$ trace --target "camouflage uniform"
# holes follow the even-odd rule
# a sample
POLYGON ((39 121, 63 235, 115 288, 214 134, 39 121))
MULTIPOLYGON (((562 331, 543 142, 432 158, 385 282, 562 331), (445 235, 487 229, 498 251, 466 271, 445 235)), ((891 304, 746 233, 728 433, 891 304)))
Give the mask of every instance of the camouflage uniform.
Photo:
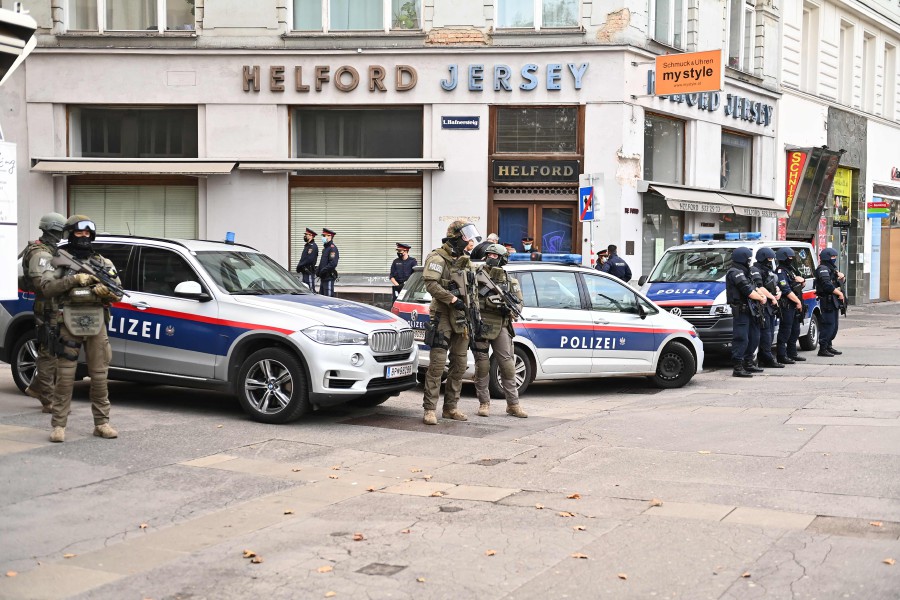
POLYGON ((41 275, 56 254, 56 244, 42 238, 30 243, 26 248, 22 259, 24 278, 23 290, 31 291, 35 294, 34 309, 36 332, 36 369, 34 377, 26 390, 27 394, 38 399, 44 408, 44 412, 50 412, 56 379, 57 359, 51 348, 52 343, 55 339, 58 325, 58 308, 55 298, 46 298, 41 290, 41 275))

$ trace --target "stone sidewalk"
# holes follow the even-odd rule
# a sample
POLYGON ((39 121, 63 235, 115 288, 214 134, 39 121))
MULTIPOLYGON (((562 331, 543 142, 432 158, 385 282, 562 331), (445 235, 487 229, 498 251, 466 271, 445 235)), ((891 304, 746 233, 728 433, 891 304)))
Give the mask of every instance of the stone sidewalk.
MULTIPOLYGON (((900 304, 852 307, 835 343, 845 354, 830 360, 803 353, 809 361, 747 380, 731 378, 727 360, 711 364, 684 389, 660 391, 638 378, 533 385, 521 401, 531 415, 526 421, 507 417, 496 402, 493 417, 422 426, 419 389, 367 411, 332 410, 284 427, 248 422, 230 400, 214 393, 113 383, 113 421, 122 435, 117 441, 92 438, 88 402, 76 402, 65 445, 48 444, 48 418, 14 388, 7 369, 0 380, 0 598, 359 598, 900 598, 900 551, 900 304)), ((468 385, 460 408, 474 414, 474 390, 468 385)))

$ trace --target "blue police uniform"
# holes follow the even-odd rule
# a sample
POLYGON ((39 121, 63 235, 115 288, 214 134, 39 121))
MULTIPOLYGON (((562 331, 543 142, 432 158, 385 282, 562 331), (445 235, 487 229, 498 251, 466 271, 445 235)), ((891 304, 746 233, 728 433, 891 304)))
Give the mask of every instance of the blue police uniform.
MULTIPOLYGON (((748 342, 748 346, 743 359, 744 363, 744 369, 752 373, 762 371, 757 365, 755 361, 755 354, 759 348, 762 325, 766 320, 751 315, 748 342)), ((763 278, 757 267, 750 267, 750 278, 753 288, 756 289, 763 286, 763 278)), ((756 301, 754 305, 758 311, 763 311, 762 303, 756 301)), ((755 301, 748 301, 748 311, 750 302, 755 301)))
POLYGON ((627 263, 616 254, 614 253, 609 256, 607 260, 602 266, 600 270, 618 278, 627 283, 632 279, 632 273, 627 263))
POLYGON ((302 282, 314 290, 316 265, 318 261, 319 249, 314 239, 305 244, 299 261, 295 270, 302 275, 302 282))
MULTIPOLYGON (((747 371, 744 367, 746 354, 751 342, 751 330, 755 327, 750 323, 755 322, 749 311, 749 296, 756 289, 751 279, 749 260, 752 253, 748 248, 736 248, 733 254, 744 251, 740 258, 742 262, 733 262, 733 266, 728 271, 726 275, 726 299, 732 309, 733 323, 732 358, 734 370, 734 376, 743 377, 751 377, 752 373, 747 371)), ((758 328, 757 330, 757 344, 758 342, 758 328)))
POLYGON ((802 303, 803 289, 804 283, 796 282, 795 277, 800 276, 791 264, 793 258, 793 254, 780 261, 776 273, 777 283, 782 292, 781 307, 781 315, 777 337, 777 361, 788 364, 792 362, 805 361, 805 359, 798 356, 797 344, 799 337, 801 323, 803 319, 803 312, 797 309, 795 303, 786 297, 792 291, 802 303))
MULTIPOLYGON (((760 329, 759 338, 758 365, 773 368, 783 368, 784 365, 778 362, 772 352, 772 347, 774 340, 777 307, 770 302, 766 302, 763 308, 763 325, 760 329)), ((770 269, 771 261, 776 256, 770 248, 761 248, 757 253, 757 263, 752 269, 760 276, 761 286, 766 288, 769 293, 776 297, 778 289, 775 273, 770 269), (764 250, 769 252, 763 254, 764 250)))
POLYGON ((409 255, 405 260, 398 256, 392 263, 389 277, 395 280, 399 285, 392 285, 393 295, 393 299, 396 300, 405 283, 412 275, 414 267, 417 266, 417 260, 409 255))
POLYGON ((323 246, 321 258, 315 274, 320 278, 320 288, 319 292, 321 295, 334 296, 334 283, 338 275, 337 268, 340 256, 338 248, 332 241, 328 241, 323 246))
POLYGON ((840 285, 837 274, 836 262, 837 254, 833 249, 827 248, 820 253, 821 262, 815 273, 815 284, 816 294, 820 302, 821 318, 819 337, 819 356, 832 356, 839 353, 833 349, 832 343, 838 331, 839 320, 840 300, 833 293, 840 285))

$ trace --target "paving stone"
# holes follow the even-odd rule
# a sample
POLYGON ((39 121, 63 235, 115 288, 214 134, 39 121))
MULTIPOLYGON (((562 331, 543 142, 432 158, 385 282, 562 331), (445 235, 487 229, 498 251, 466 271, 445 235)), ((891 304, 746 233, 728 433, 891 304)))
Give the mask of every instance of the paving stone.
POLYGON ((517 489, 478 486, 460 485, 455 487, 448 489, 446 493, 447 498, 471 500, 478 501, 495 502, 521 491, 517 489))
POLYGON ((133 575, 172 561, 187 558, 189 553, 125 542, 99 550, 79 555, 66 561, 66 565, 107 572, 123 575, 133 575))
POLYGON ((446 492, 455 487, 455 484, 426 481, 413 481, 403 483, 386 488, 382 491, 386 493, 427 497, 432 495, 435 492, 446 492))
POLYGON ((60 600, 120 579, 121 575, 97 570, 87 569, 61 564, 46 564, 27 572, 21 573, 14 577, 0 577, 0 598, 13 600, 60 600))
POLYGON ((217 454, 179 463, 186 466, 201 467, 207 467, 220 464, 221 463, 233 460, 237 457, 225 454, 217 454))
POLYGON ((722 505, 698 503, 688 503, 664 501, 662 505, 649 507, 643 514, 656 517, 673 517, 691 519, 696 519, 710 521, 720 521, 736 508, 735 507, 722 505))
POLYGON ((746 507, 737 507, 722 520, 723 523, 728 523, 748 525, 753 525, 766 528, 797 529, 805 529, 815 519, 816 515, 805 514, 746 507))
POLYGON ((35 449, 44 446, 41 444, 29 443, 5 439, 0 439, 0 455, 17 453, 35 449))

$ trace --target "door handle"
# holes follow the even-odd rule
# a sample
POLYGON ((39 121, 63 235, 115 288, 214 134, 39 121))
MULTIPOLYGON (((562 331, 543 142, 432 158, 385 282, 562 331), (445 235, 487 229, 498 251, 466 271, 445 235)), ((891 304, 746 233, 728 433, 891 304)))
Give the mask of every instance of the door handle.
POLYGON ((531 316, 523 316, 523 320, 528 321, 543 321, 543 318, 539 316, 535 315, 531 316))
POLYGON ((602 324, 604 325, 609 324, 609 321, 607 320, 596 318, 595 317, 593 321, 595 325, 596 324, 602 324))
POLYGON ((132 302, 131 305, 136 308, 140 310, 145 310, 151 306, 147 303, 142 301, 138 301, 136 302, 132 302))

